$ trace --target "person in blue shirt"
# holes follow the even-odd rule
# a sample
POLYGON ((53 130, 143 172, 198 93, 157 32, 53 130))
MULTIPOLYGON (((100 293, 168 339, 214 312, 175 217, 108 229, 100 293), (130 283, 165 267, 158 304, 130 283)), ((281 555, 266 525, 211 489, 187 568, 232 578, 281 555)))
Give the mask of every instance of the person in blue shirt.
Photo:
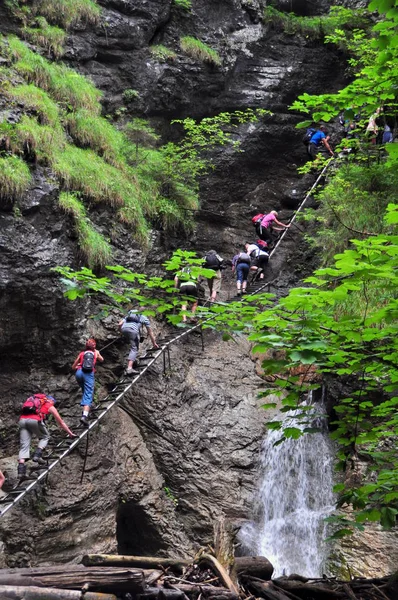
POLYGON ((328 151, 331 156, 335 156, 329 144, 330 136, 327 135, 326 127, 322 124, 317 131, 313 134, 309 142, 308 149, 308 153, 312 160, 314 160, 319 151, 323 147, 328 151))

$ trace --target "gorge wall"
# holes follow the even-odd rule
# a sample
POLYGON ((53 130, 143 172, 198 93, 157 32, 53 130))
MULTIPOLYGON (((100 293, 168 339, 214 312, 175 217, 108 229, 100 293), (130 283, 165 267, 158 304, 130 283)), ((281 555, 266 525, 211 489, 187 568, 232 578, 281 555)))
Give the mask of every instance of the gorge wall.
MULTIPOLYGON (((113 230, 114 262, 139 271, 159 272, 162 261, 178 246, 202 252, 212 247, 229 259, 238 245, 252 235, 250 217, 256 209, 281 209, 280 219, 287 218, 309 183, 295 171, 306 159, 300 133, 294 129, 299 117, 288 111, 288 104, 302 91, 316 93, 338 89, 344 78, 344 59, 321 42, 284 34, 263 23, 262 14, 265 2, 258 0, 193 0, 191 12, 181 11, 172 0, 101 0, 102 16, 97 26, 80 23, 69 32, 64 60, 93 81, 104 93, 104 115, 123 109, 123 116, 145 117, 167 139, 171 135, 170 120, 189 116, 199 119, 223 111, 264 108, 274 113, 255 124, 242 125, 235 135, 241 144, 239 153, 227 147, 214 152, 214 170, 200 182, 201 209, 196 215, 196 230, 189 240, 153 229, 150 252, 144 252, 124 224, 115 224, 104 206, 94 208, 95 225, 102 231, 113 230), (182 53, 178 40, 185 35, 195 36, 220 52, 221 66, 200 62, 182 53), (150 51, 158 43, 175 50, 176 58, 161 63, 150 51), (125 103, 123 92, 134 89, 133 101, 125 103)), ((85 552, 189 554, 212 540, 214 523, 223 516, 237 523, 249 516, 257 480, 258 458, 266 415, 258 407, 257 392, 261 384, 245 340, 222 342, 217 334, 205 334, 205 352, 194 335, 172 350, 172 368, 164 377, 160 364, 130 396, 126 412, 118 408, 90 438, 86 471, 81 483, 84 447, 75 452, 49 478, 48 486, 12 511, 0 524, 2 566, 21 566, 77 560, 85 552)), ((116 312, 99 322, 89 318, 98 308, 95 299, 71 303, 64 299, 59 279, 49 270, 56 265, 82 266, 70 220, 58 207, 59 188, 49 168, 31 165, 34 183, 19 203, 19 214, 3 203, 0 209, 0 245, 2 256, 0 275, 0 353, 2 361, 0 384, 3 407, 0 423, 1 468, 14 478, 18 448, 16 424, 21 403, 36 387, 55 396, 67 423, 75 423, 80 395, 69 368, 88 333, 96 337, 100 348, 116 337, 119 316, 116 312)), ((283 293, 311 269, 312 252, 294 232, 271 265, 276 288, 283 293)), ((121 374, 127 348, 118 342, 104 352, 105 364, 98 369, 99 396, 121 374)), ((279 1, 278 6, 304 14, 326 11, 329 2, 279 1)), ((19 23, 2 3, 0 7, 0 32, 19 33, 19 23)), ((0 118, 18 118, 20 106, 11 107, 0 89, 0 118)), ((221 297, 226 300, 234 284, 227 276, 221 297)), ((153 326, 157 335, 166 329, 160 318, 153 326)))

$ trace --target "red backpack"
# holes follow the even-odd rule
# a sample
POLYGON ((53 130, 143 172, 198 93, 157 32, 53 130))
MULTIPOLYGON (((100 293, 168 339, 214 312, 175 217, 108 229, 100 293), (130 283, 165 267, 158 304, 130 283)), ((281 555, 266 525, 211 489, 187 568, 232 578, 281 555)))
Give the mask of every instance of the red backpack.
POLYGON ((265 215, 261 213, 260 215, 260 213, 252 217, 252 222, 254 226, 260 222, 262 222, 261 221, 265 215))
POLYGON ((36 394, 30 397, 23 403, 22 408, 22 415, 39 415, 41 418, 41 410, 42 406, 45 402, 47 400, 47 396, 44 394, 36 394))

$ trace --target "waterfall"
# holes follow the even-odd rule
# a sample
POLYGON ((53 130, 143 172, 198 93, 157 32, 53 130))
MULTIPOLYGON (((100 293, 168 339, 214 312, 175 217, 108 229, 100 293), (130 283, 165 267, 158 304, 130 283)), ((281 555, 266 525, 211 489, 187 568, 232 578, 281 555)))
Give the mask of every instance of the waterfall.
MULTIPOLYGON (((256 512, 259 521, 246 524, 240 531, 240 542, 250 553, 267 557, 275 568, 274 577, 296 573, 309 577, 321 577, 325 571, 328 547, 325 538, 327 534, 324 519, 334 510, 334 499, 332 491, 333 479, 333 447, 326 430, 326 419, 315 415, 325 411, 323 403, 317 403, 313 408, 312 417, 320 431, 303 435, 297 440, 289 439, 278 445, 274 445, 282 436, 281 431, 270 431, 263 443, 261 453, 261 478, 256 500, 256 512)), ((293 417, 281 416, 284 428, 288 426, 302 428, 293 417)), ((312 403, 310 396, 306 404, 312 403)))

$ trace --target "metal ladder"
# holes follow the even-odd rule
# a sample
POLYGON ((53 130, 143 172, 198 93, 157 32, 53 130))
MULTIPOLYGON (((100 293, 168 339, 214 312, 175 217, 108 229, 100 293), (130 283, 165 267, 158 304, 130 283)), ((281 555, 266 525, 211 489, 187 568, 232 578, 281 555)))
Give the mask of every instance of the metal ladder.
MULTIPOLYGON (((164 370, 166 370, 166 356, 169 352, 169 346, 196 330, 202 331, 202 325, 210 321, 214 318, 211 316, 196 324, 188 327, 181 332, 167 335, 160 340, 160 349, 148 349, 144 355, 139 358, 138 373, 135 377, 126 376, 116 383, 112 390, 103 400, 97 401, 96 407, 90 412, 95 413, 95 417, 90 419, 90 423, 88 427, 81 425, 74 429, 81 432, 76 439, 65 437, 57 430, 51 437, 45 454, 46 465, 31 468, 31 472, 36 474, 23 479, 0 500, 0 518, 10 510, 41 482, 46 479, 50 472, 87 437, 90 431, 95 428, 113 407, 117 405, 132 387, 156 361, 160 356, 164 356, 164 370)), ((261 292, 272 283, 261 279, 257 279, 248 285, 246 296, 254 295, 261 292)), ((327 165, 322 171, 293 216, 291 223, 295 219, 297 214, 303 207, 308 197, 321 179, 329 165, 327 165)), ((288 230, 285 230, 270 254, 271 258, 288 230)), ((241 295, 230 298, 228 302, 241 300, 241 295)))

